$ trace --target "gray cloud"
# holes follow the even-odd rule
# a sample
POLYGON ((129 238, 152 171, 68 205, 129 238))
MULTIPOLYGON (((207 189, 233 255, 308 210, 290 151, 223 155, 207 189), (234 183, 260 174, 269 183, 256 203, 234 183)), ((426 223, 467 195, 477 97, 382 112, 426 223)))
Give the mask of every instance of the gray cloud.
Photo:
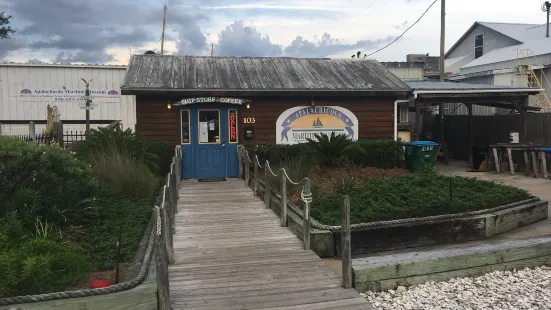
POLYGON ((20 49, 24 47, 25 45, 21 42, 18 40, 12 35, 12 37, 13 38, 0 40, 0 60, 4 59, 9 53, 20 49))
POLYGON ((396 24, 392 26, 394 29, 399 30, 407 28, 409 25, 408 21, 405 21, 399 24, 396 24))
MULTIPOLYGON (((149 43, 156 42, 160 36, 163 10, 162 5, 157 9, 122 0, 98 0, 90 1, 56 0, 41 1, 31 0, 5 0, 8 5, 10 12, 16 20, 29 25, 18 30, 17 35, 21 38, 28 38, 25 44, 6 46, 3 41, 0 45, 0 58, 6 56, 8 52, 25 47, 34 50, 49 49, 58 54, 55 61, 72 62, 85 62, 100 63, 111 61, 115 58, 106 51, 110 48, 117 47, 139 47, 149 43)), ((192 16, 175 9, 170 11, 168 25, 177 30, 181 44, 193 53, 200 49, 202 32, 196 23, 207 16, 192 16)), ((165 39, 175 39, 177 35, 167 34, 165 39)))
POLYGON ((30 59, 26 62, 29 64, 46 64, 46 62, 44 62, 41 60, 34 58, 36 59, 30 59))
POLYGON ((244 25, 243 21, 235 21, 234 23, 226 27, 219 35, 219 41, 217 45, 217 55, 224 56, 281 56, 282 52, 282 46, 271 42, 269 36, 264 36, 252 27, 244 25))

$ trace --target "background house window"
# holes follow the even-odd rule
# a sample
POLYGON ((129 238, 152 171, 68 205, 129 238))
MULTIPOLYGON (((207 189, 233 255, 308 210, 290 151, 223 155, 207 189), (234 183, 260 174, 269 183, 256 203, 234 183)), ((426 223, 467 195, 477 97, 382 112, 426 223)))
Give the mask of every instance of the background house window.
POLYGON ((398 113, 398 123, 405 123, 409 122, 409 107, 407 106, 399 106, 398 113))
POLYGON ((484 46, 483 34, 480 34, 475 36, 475 42, 474 46, 475 58, 476 59, 482 56, 483 54, 483 44, 484 46))

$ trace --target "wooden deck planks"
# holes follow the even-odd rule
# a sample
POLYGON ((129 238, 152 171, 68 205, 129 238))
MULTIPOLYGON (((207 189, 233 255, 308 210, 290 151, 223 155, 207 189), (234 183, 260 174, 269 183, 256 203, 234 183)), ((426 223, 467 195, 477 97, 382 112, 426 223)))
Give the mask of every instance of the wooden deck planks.
POLYGON ((348 310, 373 308, 354 289, 342 289, 340 278, 312 251, 303 251, 301 240, 285 227, 281 227, 279 218, 270 209, 265 209, 262 201, 243 185, 241 179, 221 182, 184 181, 180 190, 179 212, 176 216, 174 243, 176 264, 169 266, 169 275, 172 309, 224 310, 243 309, 281 310, 286 309, 339 309, 348 310))

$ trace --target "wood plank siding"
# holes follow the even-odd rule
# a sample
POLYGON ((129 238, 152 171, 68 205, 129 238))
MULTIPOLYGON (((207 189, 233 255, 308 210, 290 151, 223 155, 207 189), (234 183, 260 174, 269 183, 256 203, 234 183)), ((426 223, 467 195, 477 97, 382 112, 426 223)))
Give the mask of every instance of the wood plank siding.
MULTIPOLYGON (((298 99, 279 98, 267 99, 253 99, 248 110, 245 106, 233 106, 238 109, 239 131, 238 129, 239 142, 246 145, 251 145, 261 142, 275 143, 276 137, 276 122, 279 116, 286 110, 293 107, 310 105, 308 98, 298 99), (254 127, 254 140, 243 140, 244 127, 254 127), (255 124, 243 124, 243 118, 255 118, 255 124)), ((359 139, 393 139, 394 109, 393 105, 395 98, 383 97, 371 97, 369 98, 350 98, 319 100, 315 100, 315 106, 339 106, 347 109, 354 113, 358 119, 359 125, 359 139)), ((137 96, 137 132, 146 139, 167 141, 172 147, 180 143, 180 107, 167 108, 167 102, 175 102, 182 98, 176 99, 150 98, 137 96)))

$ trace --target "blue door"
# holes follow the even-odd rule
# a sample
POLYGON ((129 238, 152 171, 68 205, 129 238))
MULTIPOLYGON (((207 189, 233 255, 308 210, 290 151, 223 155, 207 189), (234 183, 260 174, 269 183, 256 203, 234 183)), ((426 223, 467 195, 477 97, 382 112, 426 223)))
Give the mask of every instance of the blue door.
POLYGON ((186 178, 207 179, 224 179, 228 177, 238 177, 238 171, 237 144, 238 146, 237 125, 237 109, 220 105, 192 105, 181 110, 182 138, 182 154, 183 158, 182 167, 182 177, 186 178))

